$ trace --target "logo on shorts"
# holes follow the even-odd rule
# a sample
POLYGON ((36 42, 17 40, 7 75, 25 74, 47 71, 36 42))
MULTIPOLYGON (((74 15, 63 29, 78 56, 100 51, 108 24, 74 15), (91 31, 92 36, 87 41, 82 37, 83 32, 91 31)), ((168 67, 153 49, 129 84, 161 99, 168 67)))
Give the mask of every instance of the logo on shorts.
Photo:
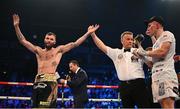
POLYGON ((163 96, 165 93, 165 87, 164 82, 163 82, 159 84, 159 96, 163 96))
POLYGON ((39 83, 36 85, 35 84, 33 88, 35 89, 40 88, 44 88, 48 85, 44 83, 39 83))
POLYGON ((179 96, 180 96, 179 91, 177 87, 173 87, 173 92, 177 94, 179 96))

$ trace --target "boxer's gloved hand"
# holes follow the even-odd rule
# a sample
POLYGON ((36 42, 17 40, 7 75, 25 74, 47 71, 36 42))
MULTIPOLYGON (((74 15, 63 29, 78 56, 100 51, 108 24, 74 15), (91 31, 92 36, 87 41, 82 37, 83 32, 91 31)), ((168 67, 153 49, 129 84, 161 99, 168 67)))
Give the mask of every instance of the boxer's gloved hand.
POLYGON ((147 56, 148 55, 147 51, 145 51, 142 47, 138 47, 140 48, 134 50, 133 53, 135 56, 139 57, 143 56, 147 56))
POLYGON ((138 55, 143 56, 147 56, 147 51, 146 51, 141 47, 139 48, 138 48, 136 52, 137 52, 138 55))
POLYGON ((135 48, 133 52, 134 56, 133 54, 133 57, 138 58, 142 57, 137 53, 137 50, 139 49, 135 48))

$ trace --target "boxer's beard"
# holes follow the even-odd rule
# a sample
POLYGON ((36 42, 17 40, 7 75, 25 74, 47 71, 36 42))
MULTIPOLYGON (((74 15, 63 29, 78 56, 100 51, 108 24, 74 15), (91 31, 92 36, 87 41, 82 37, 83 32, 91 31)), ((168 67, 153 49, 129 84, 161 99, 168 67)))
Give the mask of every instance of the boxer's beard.
POLYGON ((54 44, 52 45, 47 46, 47 44, 45 44, 45 48, 49 50, 54 47, 54 44))

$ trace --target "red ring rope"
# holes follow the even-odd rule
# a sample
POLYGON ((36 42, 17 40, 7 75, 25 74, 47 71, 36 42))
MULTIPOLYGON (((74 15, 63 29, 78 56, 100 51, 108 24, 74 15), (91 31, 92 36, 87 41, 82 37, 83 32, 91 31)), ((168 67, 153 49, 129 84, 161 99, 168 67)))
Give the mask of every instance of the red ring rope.
MULTIPOLYGON (((26 86, 32 86, 33 84, 34 83, 22 82, 10 82, 0 81, 0 84, 3 85, 13 85, 26 86)), ((100 85, 87 85, 88 88, 109 88, 116 89, 120 87, 118 86, 114 86, 100 85)), ((58 87, 62 87, 62 84, 58 84, 58 87)), ((65 86, 63 87, 67 87, 69 86, 65 86)))

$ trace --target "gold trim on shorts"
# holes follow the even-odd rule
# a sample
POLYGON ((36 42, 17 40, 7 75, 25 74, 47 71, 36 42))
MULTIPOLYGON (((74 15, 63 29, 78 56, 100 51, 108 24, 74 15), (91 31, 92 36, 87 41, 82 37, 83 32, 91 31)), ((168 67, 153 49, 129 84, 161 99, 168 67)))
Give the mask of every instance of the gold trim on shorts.
POLYGON ((57 79, 55 73, 40 73, 38 74, 37 74, 35 78, 35 82, 57 82, 57 79))

